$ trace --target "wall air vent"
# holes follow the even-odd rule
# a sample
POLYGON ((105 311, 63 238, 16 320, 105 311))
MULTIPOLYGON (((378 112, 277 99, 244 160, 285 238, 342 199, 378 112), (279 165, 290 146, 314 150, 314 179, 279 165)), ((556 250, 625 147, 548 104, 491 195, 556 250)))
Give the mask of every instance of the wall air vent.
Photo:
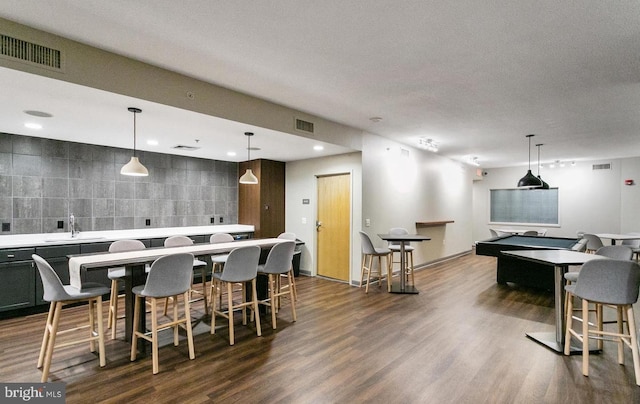
POLYGON ((51 48, 5 35, 0 34, 0 56, 8 58, 12 60, 16 60, 58 71, 62 70, 62 51, 51 48))
POLYGON ((192 151, 200 149, 200 147, 191 146, 183 145, 175 145, 177 146, 173 146, 172 148, 177 150, 192 151))
POLYGON ((310 133, 314 133, 314 123, 306 121, 296 118, 295 121, 295 128, 296 130, 305 132, 310 133))
POLYGON ((592 170, 610 170, 611 168, 611 163, 606 163, 604 164, 596 164, 592 165, 592 170))

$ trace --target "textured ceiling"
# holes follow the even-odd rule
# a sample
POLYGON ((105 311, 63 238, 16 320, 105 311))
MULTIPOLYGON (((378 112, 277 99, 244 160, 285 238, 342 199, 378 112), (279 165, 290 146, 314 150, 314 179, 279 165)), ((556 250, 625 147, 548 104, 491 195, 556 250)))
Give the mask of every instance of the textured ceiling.
MULTIPOLYGON (((534 143, 544 143, 543 161, 601 159, 638 156, 640 149, 640 1, 479 1, 469 0, 443 1, 405 0, 336 1, 284 0, 274 2, 193 0, 184 2, 164 0, 56 0, 44 1, 3 0, 1 17, 172 70, 413 145, 422 137, 432 138, 441 145, 439 153, 460 161, 476 155, 484 168, 527 164, 527 133, 535 133, 534 143), (383 117, 381 122, 373 123, 370 117, 383 117)), ((182 123, 183 132, 189 133, 189 119, 182 123)))

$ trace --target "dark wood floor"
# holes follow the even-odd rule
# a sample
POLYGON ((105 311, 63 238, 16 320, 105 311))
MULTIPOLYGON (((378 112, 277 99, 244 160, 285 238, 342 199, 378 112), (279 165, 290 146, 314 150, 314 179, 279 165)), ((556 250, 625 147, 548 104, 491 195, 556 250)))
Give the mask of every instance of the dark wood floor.
MULTIPOLYGON (((255 402, 338 403, 356 402, 421 403, 640 403, 640 388, 635 385, 630 353, 626 352, 626 366, 617 365, 615 345, 606 345, 604 354, 591 357, 591 374, 588 378, 581 375, 581 357, 558 355, 526 338, 525 331, 553 331, 553 303, 551 294, 495 284, 495 258, 468 255, 416 272, 416 284, 420 295, 394 295, 374 287, 367 296, 364 290, 318 278, 299 277, 298 322, 291 323, 287 304, 279 315, 278 330, 274 332, 265 317, 262 337, 256 337, 253 328, 237 327, 236 346, 229 346, 226 326, 214 336, 208 334, 209 320, 205 319, 197 325, 195 341, 196 360, 188 360, 186 341, 176 348, 170 345, 160 349, 160 374, 152 375, 150 357, 129 362, 129 346, 124 340, 108 341, 107 346, 107 366, 99 369, 97 357, 84 346, 61 349, 55 353, 51 370, 51 380, 66 382, 67 403, 108 402, 255 402)), ((4 382, 38 382, 41 374, 35 367, 45 315, 38 315, 0 321, 0 380, 4 382)), ((86 311, 84 307, 65 309, 65 323, 79 322, 86 311)), ((196 304, 197 313, 202 314, 202 306, 196 304)))

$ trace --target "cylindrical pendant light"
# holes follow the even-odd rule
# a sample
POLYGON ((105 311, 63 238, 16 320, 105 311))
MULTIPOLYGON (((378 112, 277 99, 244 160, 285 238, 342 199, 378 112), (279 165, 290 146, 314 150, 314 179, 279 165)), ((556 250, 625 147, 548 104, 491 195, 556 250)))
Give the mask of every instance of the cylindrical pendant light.
POLYGON ((527 172, 524 177, 521 178, 518 183, 518 188, 537 188, 543 185, 540 179, 533 175, 530 169, 530 155, 531 137, 535 136, 534 134, 530 134, 525 136, 529 139, 529 167, 527 172))
POLYGON ((141 109, 133 107, 129 107, 128 110, 133 113, 133 135, 134 140, 133 147, 133 155, 128 163, 123 166, 120 171, 121 175, 134 176, 148 176, 149 174, 147 168, 141 164, 136 154, 136 114, 141 113, 141 109))
MULTIPOLYGON (((239 182, 241 184, 258 184, 258 178, 253 174, 251 169, 247 168, 246 172, 240 177, 239 182)), ((254 134, 251 132, 245 132, 245 136, 247 136, 248 141, 248 145, 247 149, 248 153, 248 157, 247 161, 250 161, 250 149, 251 151, 250 140, 251 138, 254 134)))

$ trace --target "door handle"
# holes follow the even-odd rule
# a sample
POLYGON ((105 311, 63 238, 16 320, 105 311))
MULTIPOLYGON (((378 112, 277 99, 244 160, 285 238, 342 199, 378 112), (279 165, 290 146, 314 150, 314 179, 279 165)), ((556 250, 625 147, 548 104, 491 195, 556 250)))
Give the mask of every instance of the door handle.
POLYGON ((316 221, 316 231, 320 231, 320 227, 322 226, 322 222, 320 221, 316 221))

